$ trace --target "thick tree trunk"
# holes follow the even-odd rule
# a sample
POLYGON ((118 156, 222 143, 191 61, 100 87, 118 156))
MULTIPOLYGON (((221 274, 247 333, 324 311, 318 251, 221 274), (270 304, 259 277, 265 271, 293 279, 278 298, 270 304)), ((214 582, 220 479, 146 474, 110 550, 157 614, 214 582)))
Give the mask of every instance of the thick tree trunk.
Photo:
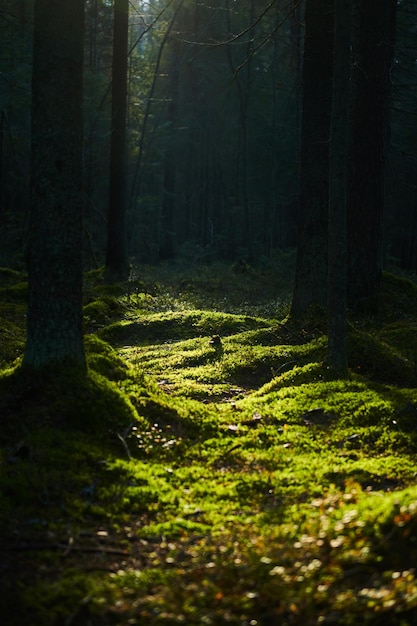
POLYGON ((346 302, 347 280, 346 254, 347 236, 346 215, 347 211, 348 129, 348 114, 350 94, 350 46, 351 0, 335 0, 334 60, 332 110, 330 135, 329 170, 329 228, 328 251, 328 345, 327 362, 330 369, 340 375, 345 375, 347 371, 346 326, 346 302))
POLYGON ((107 276, 111 279, 126 279, 129 275, 129 266, 127 246, 127 231, 126 227, 127 209, 127 169, 126 146, 127 98, 127 72, 129 0, 115 0, 114 10, 112 81, 112 114, 111 137, 110 176, 107 235, 106 266, 107 276))
POLYGON ((311 306, 326 307, 327 295, 327 254, 329 139, 332 93, 333 32, 333 10, 334 0, 307 0, 305 10, 305 39, 303 65, 303 93, 300 166, 300 191, 297 221, 297 257, 295 282, 291 312, 292 319, 299 322, 311 306))
POLYGON ((390 68, 392 56, 391 46, 396 4, 395 0, 361 0, 359 8, 359 33, 354 76, 356 91, 353 130, 353 151, 348 219, 349 239, 349 275, 348 282, 350 305, 357 305, 368 301, 377 291, 381 282, 383 259, 383 229, 384 209, 385 159, 387 147, 387 133, 388 99, 390 88, 390 68))
POLYGON ((31 175, 32 197, 29 221, 27 259, 29 286, 27 337, 23 365, 36 369, 55 364, 71 362, 85 368, 82 329, 82 158, 83 136, 82 91, 84 0, 65 2, 61 0, 35 0, 33 76, 32 85, 32 168, 31 175))

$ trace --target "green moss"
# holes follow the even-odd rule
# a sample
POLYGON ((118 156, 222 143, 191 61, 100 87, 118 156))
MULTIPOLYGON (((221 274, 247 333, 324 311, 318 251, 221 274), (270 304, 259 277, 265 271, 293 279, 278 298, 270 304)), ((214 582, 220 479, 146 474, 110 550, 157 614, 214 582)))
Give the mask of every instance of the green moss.
POLYGON ((14 285, 21 282, 23 277, 22 272, 6 267, 0 267, 0 285, 3 287, 9 285, 14 285))
POLYGON ((133 421, 138 419, 137 413, 130 401, 114 382, 91 370, 87 375, 72 368, 65 369, 59 372, 53 371, 44 371, 38 376, 32 373, 28 373, 18 368, 3 374, 0 378, 1 405, 7 429, 18 426, 22 429, 35 426, 52 425, 59 427, 73 427, 90 432, 105 433, 110 429, 124 428, 133 421))
POLYGON ((23 623, 27 619, 28 611, 31 616, 31 626, 54 626, 72 621, 78 623, 87 623, 95 619, 100 612, 100 603, 97 596, 100 589, 102 601, 106 599, 103 596, 103 589, 99 587, 92 577, 86 577, 76 570, 69 568, 59 580, 40 582, 33 587, 29 587, 22 592, 26 613, 22 614, 17 606, 16 611, 23 623))
POLYGON ((383 275, 382 289, 378 297, 378 302, 379 318, 385 322, 396 322, 401 319, 407 319, 412 320, 415 316, 415 312, 417 309, 417 285, 409 279, 386 272, 383 275))
POLYGON ((0 319, 0 340, 2 348, 0 356, 0 367, 4 367, 10 364, 18 358, 23 353, 24 347, 24 334, 19 326, 15 323, 6 319, 0 319))
POLYGON ((264 330, 237 332, 229 337, 223 337, 218 347, 213 347, 207 337, 147 346, 125 346, 120 353, 137 367, 142 368, 162 380, 162 384, 174 393, 198 398, 222 396, 238 386, 255 389, 273 377, 300 364, 316 360, 321 362, 325 357, 325 339, 321 338, 304 345, 268 345, 258 345, 254 339, 258 333, 265 337, 264 330))
POLYGON ((209 525, 194 521, 191 519, 186 519, 178 517, 170 521, 158 524, 152 524, 141 532, 141 536, 146 537, 154 537, 158 538, 165 537, 169 539, 175 538, 181 536, 194 534, 203 535, 207 533, 210 529, 209 525))
POLYGON ((123 345, 129 342, 138 344, 149 341, 151 337, 154 342, 160 339, 169 340, 182 340, 194 337, 218 334, 222 336, 253 328, 265 327, 268 323, 263 320, 246 316, 238 316, 221 313, 201 311, 189 311, 185 312, 157 313, 141 317, 140 321, 124 321, 113 324, 100 331, 100 337, 114 344, 123 345))
POLYGON ((129 374, 129 369, 126 361, 122 359, 110 345, 94 335, 87 335, 84 340, 88 367, 94 371, 113 381, 117 381, 125 379, 129 374))
MULTIPOLYGON (((261 301, 261 273, 249 267, 243 274, 211 275, 208 267, 198 276, 175 277, 168 289, 165 281, 169 268, 163 267, 164 275, 145 290, 141 283, 133 292, 127 283, 100 289, 101 272, 86 277, 87 301, 85 318, 91 332, 85 338, 88 372, 48 372, 40 378, 26 376, 17 368, 0 376, 0 534, 12 546, 0 571, 0 582, 14 606, 1 614, 9 626, 26 623, 28 613, 34 626, 54 626, 61 623, 90 624, 244 624, 371 623, 376 626, 414 623, 417 589, 415 576, 417 500, 415 484, 417 439, 417 395, 413 349, 415 326, 415 286, 389 277, 384 280, 386 310, 379 309, 379 317, 353 319, 350 331, 350 379, 337 381, 325 367, 326 339, 321 316, 313 315, 304 328, 248 315, 248 311, 278 309, 276 297, 261 301), (208 301, 228 313, 189 308, 191 297, 203 307, 206 281, 209 288, 208 301), (234 294, 220 293, 227 281, 234 294)), ((4 302, 0 308, 5 330, 23 341, 23 319, 4 302)))
POLYGON ((384 326, 378 334, 381 340, 391 346, 412 363, 412 364, 416 369, 417 363, 417 344, 416 340, 417 334, 417 323, 409 320, 397 322, 393 322, 384 326))
POLYGON ((0 299, 5 300, 7 299, 16 302, 22 302, 26 303, 28 295, 28 286, 27 282, 19 282, 21 283, 12 284, 6 287, 0 288, 0 299))
POLYGON ((373 335, 360 331, 354 331, 349 334, 348 344, 349 356, 349 367, 358 372, 374 380, 398 385, 404 387, 415 385, 417 379, 414 363, 407 359, 394 347, 381 340, 378 335, 373 335))
POLYGON ((24 277, 22 273, 6 268, 0 268, 0 340, 2 348, 0 355, 0 367, 8 366, 22 354, 24 346, 25 336, 27 288, 27 283, 21 281, 24 277))
POLYGON ((83 310, 84 318, 84 324, 87 330, 95 330, 109 324, 126 313, 126 308, 122 302, 118 299, 109 295, 110 296, 103 296, 90 302, 84 306, 83 310))

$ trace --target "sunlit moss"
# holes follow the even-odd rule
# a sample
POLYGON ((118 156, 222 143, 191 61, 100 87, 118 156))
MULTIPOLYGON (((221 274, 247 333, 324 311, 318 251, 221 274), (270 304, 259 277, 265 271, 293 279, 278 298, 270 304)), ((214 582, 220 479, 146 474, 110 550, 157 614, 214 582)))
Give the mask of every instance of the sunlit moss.
POLYGON ((128 367, 126 363, 116 352, 111 346, 94 335, 90 335, 85 337, 84 343, 86 351, 87 363, 90 369, 104 376, 108 379, 116 381, 122 380, 128 376, 128 367))
POLYGON ((160 339, 167 341, 172 340, 188 339, 193 337, 206 336, 213 334, 227 335, 251 328, 263 327, 267 325, 265 321, 247 316, 238 316, 229 314, 205 311, 193 311, 167 313, 155 313, 144 316, 136 321, 124 320, 107 327, 100 332, 100 336, 111 343, 124 344, 131 342, 137 343, 153 341, 160 339))
POLYGON ((22 273, 17 271, 6 268, 0 268, 0 338, 1 344, 0 363, 0 367, 10 366, 23 353, 25 338, 27 286, 22 273))
MULTIPOLYGON (((0 376, 1 445, 0 454, 0 529, 3 537, 21 547, 31 543, 51 549, 20 550, 26 574, 7 583, 15 610, 1 616, 12 626, 26 622, 29 611, 33 626, 55 626, 59 623, 170 624, 245 624, 370 623, 380 626, 413 623, 417 596, 415 575, 417 512, 415 480, 417 441, 417 396, 413 350, 415 286, 389 277, 384 282, 386 302, 375 319, 353 319, 350 326, 350 378, 337 381, 325 366, 326 330, 313 318, 310 326, 301 329, 269 317, 280 297, 263 301, 258 276, 245 279, 229 270, 216 277, 206 267, 198 277, 187 271, 166 289, 167 266, 154 285, 147 283, 102 286, 100 271, 86 277, 85 343, 89 372, 50 372, 41 379, 27 379, 19 371, 18 362, 0 376), (221 290, 226 283, 233 289, 228 300, 221 290), (208 302, 219 310, 203 310, 208 302), (266 317, 256 317, 263 306, 266 317), (390 289, 397 299, 389 300, 390 289)), ((17 290, 15 302, 3 303, 4 328, 24 342, 24 320, 17 290)), ((9 278, 8 287, 25 279, 21 275, 9 278)))
POLYGON ((0 367, 4 367, 13 363, 23 352, 25 338, 21 328, 15 323, 6 319, 0 319, 0 335, 2 347, 0 357, 0 367))

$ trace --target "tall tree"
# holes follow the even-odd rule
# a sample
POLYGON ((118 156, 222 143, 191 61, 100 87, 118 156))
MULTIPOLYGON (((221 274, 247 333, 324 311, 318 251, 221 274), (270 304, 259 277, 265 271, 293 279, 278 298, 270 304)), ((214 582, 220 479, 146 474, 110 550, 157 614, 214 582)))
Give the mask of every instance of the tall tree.
POLYGON ((301 320, 311 306, 327 306, 327 247, 329 147, 329 134, 331 113, 332 89, 334 0, 306 0, 305 9, 305 36, 302 79, 303 85, 300 166, 300 179, 299 202, 297 220, 297 252, 296 273, 291 312, 293 320, 301 320))
MULTIPOLYGON (((249 112, 252 94, 253 72, 253 62, 254 33, 252 27, 248 41, 244 44, 245 60, 238 65, 233 58, 232 46, 228 44, 227 49, 230 68, 237 89, 238 99, 238 125, 235 186, 235 193, 238 204, 242 209, 241 221, 243 234, 242 241, 244 247, 247 251, 248 258, 253 262, 252 240, 253 232, 253 223, 251 216, 248 184, 249 172, 249 112)), ((254 0, 250 0, 249 7, 249 23, 253 25, 255 18, 255 5, 254 0)), ((233 32, 233 26, 231 20, 231 11, 230 2, 227 3, 228 32, 233 32)))
POLYGON ((165 260, 174 257, 176 244, 175 235, 175 199, 176 177, 175 127, 177 123, 178 99, 179 77, 179 43, 175 38, 172 44, 172 54, 168 70, 168 83, 167 95, 168 103, 166 124, 168 127, 169 136, 167 140, 166 152, 164 156, 163 175, 163 191, 161 217, 161 236, 159 250, 159 258, 165 260))
POLYGON ((329 151, 329 225, 328 256, 328 344, 327 363, 331 370, 341 375, 347 374, 346 327, 346 302, 347 280, 346 253, 347 234, 346 229, 348 161, 348 145, 347 136, 350 89, 350 56, 351 40, 350 36, 351 0, 335 0, 334 54, 332 108, 329 151))
POLYGON ((349 243, 349 298, 352 305, 366 301, 376 293, 381 283, 383 260, 383 236, 385 177, 385 159, 387 150, 388 128, 388 104, 390 89, 390 70, 392 55, 392 44, 395 20, 396 0, 361 0, 359 4, 358 27, 354 78, 356 93, 353 127, 353 142, 352 169, 350 183, 350 203, 348 215, 349 243))
POLYGON ((385 244, 389 250, 390 255, 398 259, 403 269, 417 271, 417 187, 415 183, 417 144, 417 126, 415 122, 415 105, 417 94, 416 38, 415 27, 417 16, 417 0, 402 1, 397 3, 394 49, 394 61, 391 68, 392 92, 390 111, 390 154, 386 188, 385 244))
POLYGON ((29 290, 27 336, 23 365, 37 370, 46 366, 73 363, 85 368, 82 334, 82 170, 83 124, 82 107, 84 24, 84 0, 65 2, 61 0, 35 0, 32 91, 31 200, 28 234, 27 259, 29 290))
POLYGON ((129 274, 126 222, 127 214, 127 168, 126 145, 127 101, 128 52, 129 16, 129 0, 115 0, 114 5, 112 80, 112 110, 110 160, 110 182, 109 191, 106 260, 106 270, 108 277, 116 279, 126 279, 129 274))
POLYGON ((27 87, 31 79, 31 59, 32 37, 31 0, 0 0, 0 165, 0 232, 1 242, 0 247, 3 258, 7 259, 7 253, 13 256, 21 252, 23 234, 29 200, 30 136, 30 91, 27 87))
POLYGON ((95 267, 99 267, 107 242, 107 213, 109 190, 109 176, 103 176, 103 172, 110 170, 110 140, 109 127, 111 123, 111 77, 113 34, 113 5, 106 0, 86 0, 85 13, 85 54, 84 77, 84 181, 86 202, 84 224, 85 249, 86 253, 84 263, 93 262, 95 267))

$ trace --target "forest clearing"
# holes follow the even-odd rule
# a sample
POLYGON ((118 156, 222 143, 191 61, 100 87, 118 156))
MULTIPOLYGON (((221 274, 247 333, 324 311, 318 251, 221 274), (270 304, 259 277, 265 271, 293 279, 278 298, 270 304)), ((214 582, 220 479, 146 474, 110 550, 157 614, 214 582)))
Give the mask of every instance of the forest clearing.
POLYGON ((40 386, 17 367, 23 349, 27 283, 23 272, 1 269, 0 312, 2 333, 0 497, 0 573, 2 622, 5 626, 118 625, 168 625, 377 624, 402 626, 416 624, 417 406, 415 341, 417 286, 408 279, 385 274, 377 317, 352 319, 349 328, 349 377, 334 379, 325 365, 326 337, 319 311, 300 331, 287 320, 294 254, 283 252, 277 266, 237 273, 232 266, 185 268, 137 268, 137 279, 111 286, 103 284, 100 270, 85 274, 84 324, 88 374, 44 372, 40 386))

